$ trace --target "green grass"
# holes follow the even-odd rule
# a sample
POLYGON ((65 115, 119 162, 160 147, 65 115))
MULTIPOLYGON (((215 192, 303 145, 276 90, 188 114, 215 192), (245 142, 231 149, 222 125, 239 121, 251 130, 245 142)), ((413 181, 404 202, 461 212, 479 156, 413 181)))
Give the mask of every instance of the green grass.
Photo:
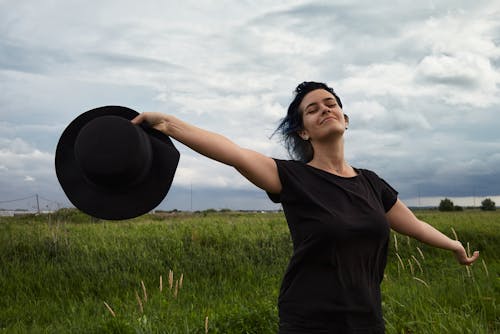
MULTIPOLYGON (((205 320, 208 316, 208 333, 277 333, 277 313, 276 302, 281 278, 291 254, 291 242, 283 214, 244 214, 228 212, 190 215, 184 214, 156 216, 150 215, 122 222, 94 221, 77 211, 63 210, 50 216, 0 218, 0 333, 205 333, 205 320), (182 273, 184 281, 175 298, 175 283, 182 273), (174 277, 173 288, 169 288, 168 277, 171 269, 174 277), (159 290, 160 275, 163 281, 163 291, 159 290), (115 316, 107 309, 105 302, 113 309, 115 316), (143 305, 141 312, 137 296, 143 305)), ((500 263, 499 212, 470 211, 446 213, 427 211, 416 214, 451 237, 453 227, 460 239, 471 243, 471 250, 481 250, 480 261, 468 269, 458 265, 450 252, 432 248, 400 235, 391 238, 386 276, 382 285, 384 314, 388 333, 495 333, 500 331, 498 304, 500 263)))

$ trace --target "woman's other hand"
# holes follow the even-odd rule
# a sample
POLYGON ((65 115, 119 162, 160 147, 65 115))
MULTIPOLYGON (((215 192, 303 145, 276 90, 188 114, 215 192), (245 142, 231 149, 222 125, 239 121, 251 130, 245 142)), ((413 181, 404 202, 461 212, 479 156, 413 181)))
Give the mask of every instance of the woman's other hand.
POLYGON ((463 265, 470 265, 474 263, 479 257, 479 251, 474 251, 472 256, 468 256, 467 252, 466 251, 461 242, 457 240, 456 242, 455 240, 456 246, 456 247, 453 251, 456 258, 459 263, 463 265))

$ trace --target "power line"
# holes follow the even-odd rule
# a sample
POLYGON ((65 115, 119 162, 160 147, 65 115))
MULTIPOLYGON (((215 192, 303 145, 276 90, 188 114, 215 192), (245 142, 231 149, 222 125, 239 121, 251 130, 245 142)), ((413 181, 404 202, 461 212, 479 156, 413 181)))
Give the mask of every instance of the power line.
POLYGON ((16 199, 10 200, 0 201, 0 203, 8 203, 13 202, 20 201, 28 199, 35 197, 37 196, 35 195, 31 195, 31 196, 23 198, 16 199))
POLYGON ((56 204, 61 205, 61 203, 56 201, 45 198, 41 196, 38 196, 39 198, 47 202, 51 202, 56 204))
POLYGON ((23 201, 29 200, 33 200, 33 197, 35 202, 34 208, 39 214, 41 210, 40 208, 41 204, 39 200, 43 200, 47 204, 44 206, 48 208, 51 207, 55 207, 58 209, 64 206, 61 202, 56 201, 40 196, 37 194, 29 196, 15 199, 5 200, 0 201, 0 204, 4 204, 23 201))

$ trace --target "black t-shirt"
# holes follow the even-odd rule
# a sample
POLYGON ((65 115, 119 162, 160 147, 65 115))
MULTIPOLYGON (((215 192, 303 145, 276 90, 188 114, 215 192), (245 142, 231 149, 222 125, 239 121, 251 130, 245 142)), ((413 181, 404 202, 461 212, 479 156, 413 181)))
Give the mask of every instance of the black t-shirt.
POLYGON ((355 169, 357 175, 353 177, 341 177, 297 161, 288 161, 275 159, 282 187, 281 194, 267 194, 275 203, 281 202, 292 238, 294 251, 283 279, 278 302, 281 332, 287 332, 285 328, 295 333, 312 333, 316 330, 321 333, 384 333, 384 326, 381 307, 380 285, 386 263, 390 227, 384 215, 397 201, 397 192, 374 172, 363 169, 355 169))

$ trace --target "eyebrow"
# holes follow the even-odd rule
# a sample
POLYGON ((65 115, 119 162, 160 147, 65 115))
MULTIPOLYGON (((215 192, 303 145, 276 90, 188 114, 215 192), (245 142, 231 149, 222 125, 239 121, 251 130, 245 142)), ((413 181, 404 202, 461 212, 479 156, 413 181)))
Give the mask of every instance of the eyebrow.
MULTIPOLYGON (((310 107, 318 104, 317 102, 313 102, 309 104, 304 108, 304 112, 305 111, 310 107)), ((336 103, 336 99, 335 99, 332 97, 328 97, 322 100, 324 102, 331 100, 334 100, 336 103)))

